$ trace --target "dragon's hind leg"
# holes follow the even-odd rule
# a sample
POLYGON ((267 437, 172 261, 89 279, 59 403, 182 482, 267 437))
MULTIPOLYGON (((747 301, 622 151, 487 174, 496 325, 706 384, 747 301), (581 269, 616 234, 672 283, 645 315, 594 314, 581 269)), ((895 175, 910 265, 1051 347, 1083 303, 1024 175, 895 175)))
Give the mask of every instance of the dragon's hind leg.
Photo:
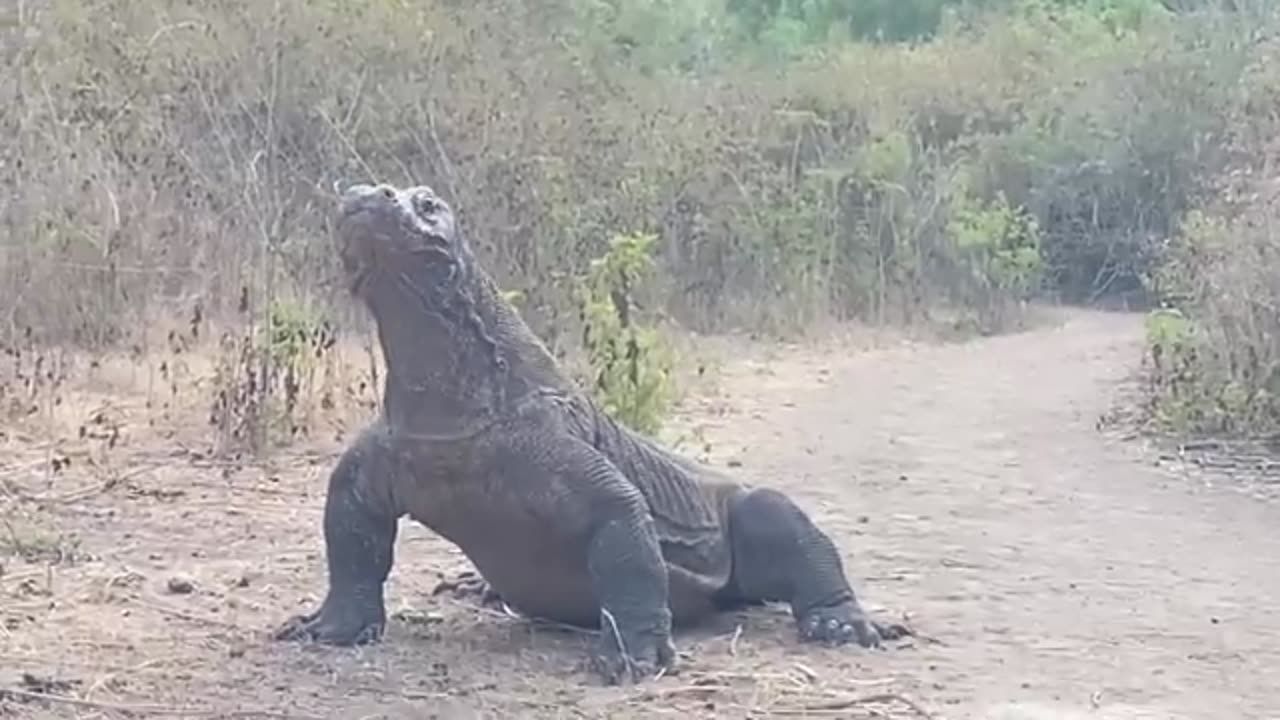
POLYGON ((816 527, 808 515, 784 494, 773 489, 755 489, 741 494, 732 501, 728 515, 728 530, 733 556, 733 569, 730 581, 719 600, 722 605, 745 604, 774 601, 789 602, 803 639, 838 644, 855 640, 864 647, 878 646, 882 638, 893 639, 910 633, 904 626, 883 624, 870 619, 863 610, 845 574, 839 553, 830 538, 816 527))

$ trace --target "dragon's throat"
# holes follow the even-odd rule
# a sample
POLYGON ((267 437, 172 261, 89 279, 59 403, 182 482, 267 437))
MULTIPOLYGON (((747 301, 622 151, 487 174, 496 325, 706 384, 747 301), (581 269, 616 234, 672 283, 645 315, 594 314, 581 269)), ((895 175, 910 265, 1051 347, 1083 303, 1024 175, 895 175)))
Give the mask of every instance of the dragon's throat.
POLYGON ((413 311, 421 306, 417 298, 383 295, 369 298, 369 305, 375 319, 386 372, 383 402, 387 417, 395 426, 427 432, 444 431, 487 414, 490 397, 480 366, 482 362, 471 343, 460 337, 461 329, 443 315, 425 311, 413 311))

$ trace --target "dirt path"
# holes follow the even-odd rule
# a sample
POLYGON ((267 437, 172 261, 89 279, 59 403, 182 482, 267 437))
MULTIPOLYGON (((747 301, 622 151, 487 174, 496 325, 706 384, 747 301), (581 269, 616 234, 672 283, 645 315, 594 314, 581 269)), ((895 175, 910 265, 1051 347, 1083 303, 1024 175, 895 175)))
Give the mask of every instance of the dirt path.
MULTIPOLYGON (((102 494, 76 495, 88 480, 64 472, 58 502, 9 504, 9 508, 80 538, 79 559, 50 570, 8 562, 0 581, 0 666, 61 682, 54 690, 102 704, 90 709, 0 701, 0 716, 41 717, 124 716, 111 705, 157 705, 225 711, 268 708, 310 717, 766 717, 786 713, 828 717, 871 717, 872 705, 847 701, 892 690, 913 697, 939 718, 1280 718, 1280 506, 1163 472, 1134 443, 1109 442, 1094 426, 1139 356, 1140 324, 1132 316, 1070 312, 1065 324, 963 345, 899 347, 826 356, 804 348, 738 358, 724 369, 717 392, 690 401, 679 422, 709 442, 712 459, 753 482, 775 484, 793 493, 837 539, 868 605, 889 614, 908 613, 921 632, 934 638, 881 653, 800 648, 783 610, 753 610, 676 639, 688 656, 683 673, 640 688, 598 689, 578 667, 587 639, 429 597, 438 575, 463 566, 458 553, 416 526, 404 524, 388 596, 394 620, 383 645, 338 651, 268 642, 262 632, 323 596, 324 586, 319 520, 329 456, 233 470, 174 459, 133 459, 119 482, 102 494), (169 582, 180 575, 192 591, 172 593, 169 582)), ((4 478, 11 496, 50 495, 51 490, 15 470, 41 454, 11 439, 4 478)), ((879 711, 910 718, 906 706, 889 701, 879 711)))
POLYGON ((871 601, 907 611, 945 644, 889 654, 875 666, 918 678, 922 691, 953 717, 988 717, 1001 704, 1022 704, 1010 717, 1070 717, 1100 705, 1089 717, 1198 718, 1280 718, 1280 508, 1227 490, 1215 492, 1157 470, 1133 445, 1109 443, 1094 427, 1140 356, 1141 325, 1133 316, 1073 313, 1064 325, 964 345, 879 351, 828 361, 792 357, 762 374, 738 367, 726 392, 760 413, 731 418, 709 436, 741 447, 740 457, 753 478, 774 478, 813 506, 822 523, 839 534, 871 601), (829 369, 828 381, 814 386, 818 368, 829 369), (791 408, 771 409, 788 398, 791 408))

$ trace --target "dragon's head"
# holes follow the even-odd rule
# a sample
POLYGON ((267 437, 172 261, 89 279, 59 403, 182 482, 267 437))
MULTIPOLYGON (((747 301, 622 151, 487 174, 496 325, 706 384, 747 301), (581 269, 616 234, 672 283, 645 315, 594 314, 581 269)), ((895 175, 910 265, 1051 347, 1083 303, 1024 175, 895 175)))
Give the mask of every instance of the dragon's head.
POLYGON ((341 205, 337 227, 342 262, 355 292, 362 295, 368 282, 381 278, 395 282, 409 282, 422 295, 433 296, 450 286, 463 267, 468 251, 457 230, 453 211, 431 188, 423 185, 399 188, 386 184, 355 184, 341 192, 341 205))
POLYGON ((356 184, 342 190, 335 231, 341 259, 354 294, 364 302, 376 322, 386 364, 388 387, 385 406, 392 425, 418 433, 446 435, 480 417, 507 410, 505 397, 522 397, 533 389, 565 385, 554 360, 476 260, 458 228, 455 213, 431 188, 422 185, 400 188, 385 184, 356 184))

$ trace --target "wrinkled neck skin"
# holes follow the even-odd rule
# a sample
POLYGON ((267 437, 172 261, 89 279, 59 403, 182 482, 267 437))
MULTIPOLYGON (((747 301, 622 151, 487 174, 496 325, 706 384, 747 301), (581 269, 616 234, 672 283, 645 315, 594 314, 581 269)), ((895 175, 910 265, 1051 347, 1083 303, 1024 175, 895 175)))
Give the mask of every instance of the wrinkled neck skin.
POLYGON ((570 387, 547 350, 499 292, 495 283, 469 259, 458 267, 450 287, 432 290, 426 271, 401 270, 399 279, 383 271, 373 278, 363 296, 376 321, 387 370, 383 406, 386 421, 394 432, 424 440, 458 440, 471 436, 512 411, 529 394, 543 389, 566 390, 570 387))

